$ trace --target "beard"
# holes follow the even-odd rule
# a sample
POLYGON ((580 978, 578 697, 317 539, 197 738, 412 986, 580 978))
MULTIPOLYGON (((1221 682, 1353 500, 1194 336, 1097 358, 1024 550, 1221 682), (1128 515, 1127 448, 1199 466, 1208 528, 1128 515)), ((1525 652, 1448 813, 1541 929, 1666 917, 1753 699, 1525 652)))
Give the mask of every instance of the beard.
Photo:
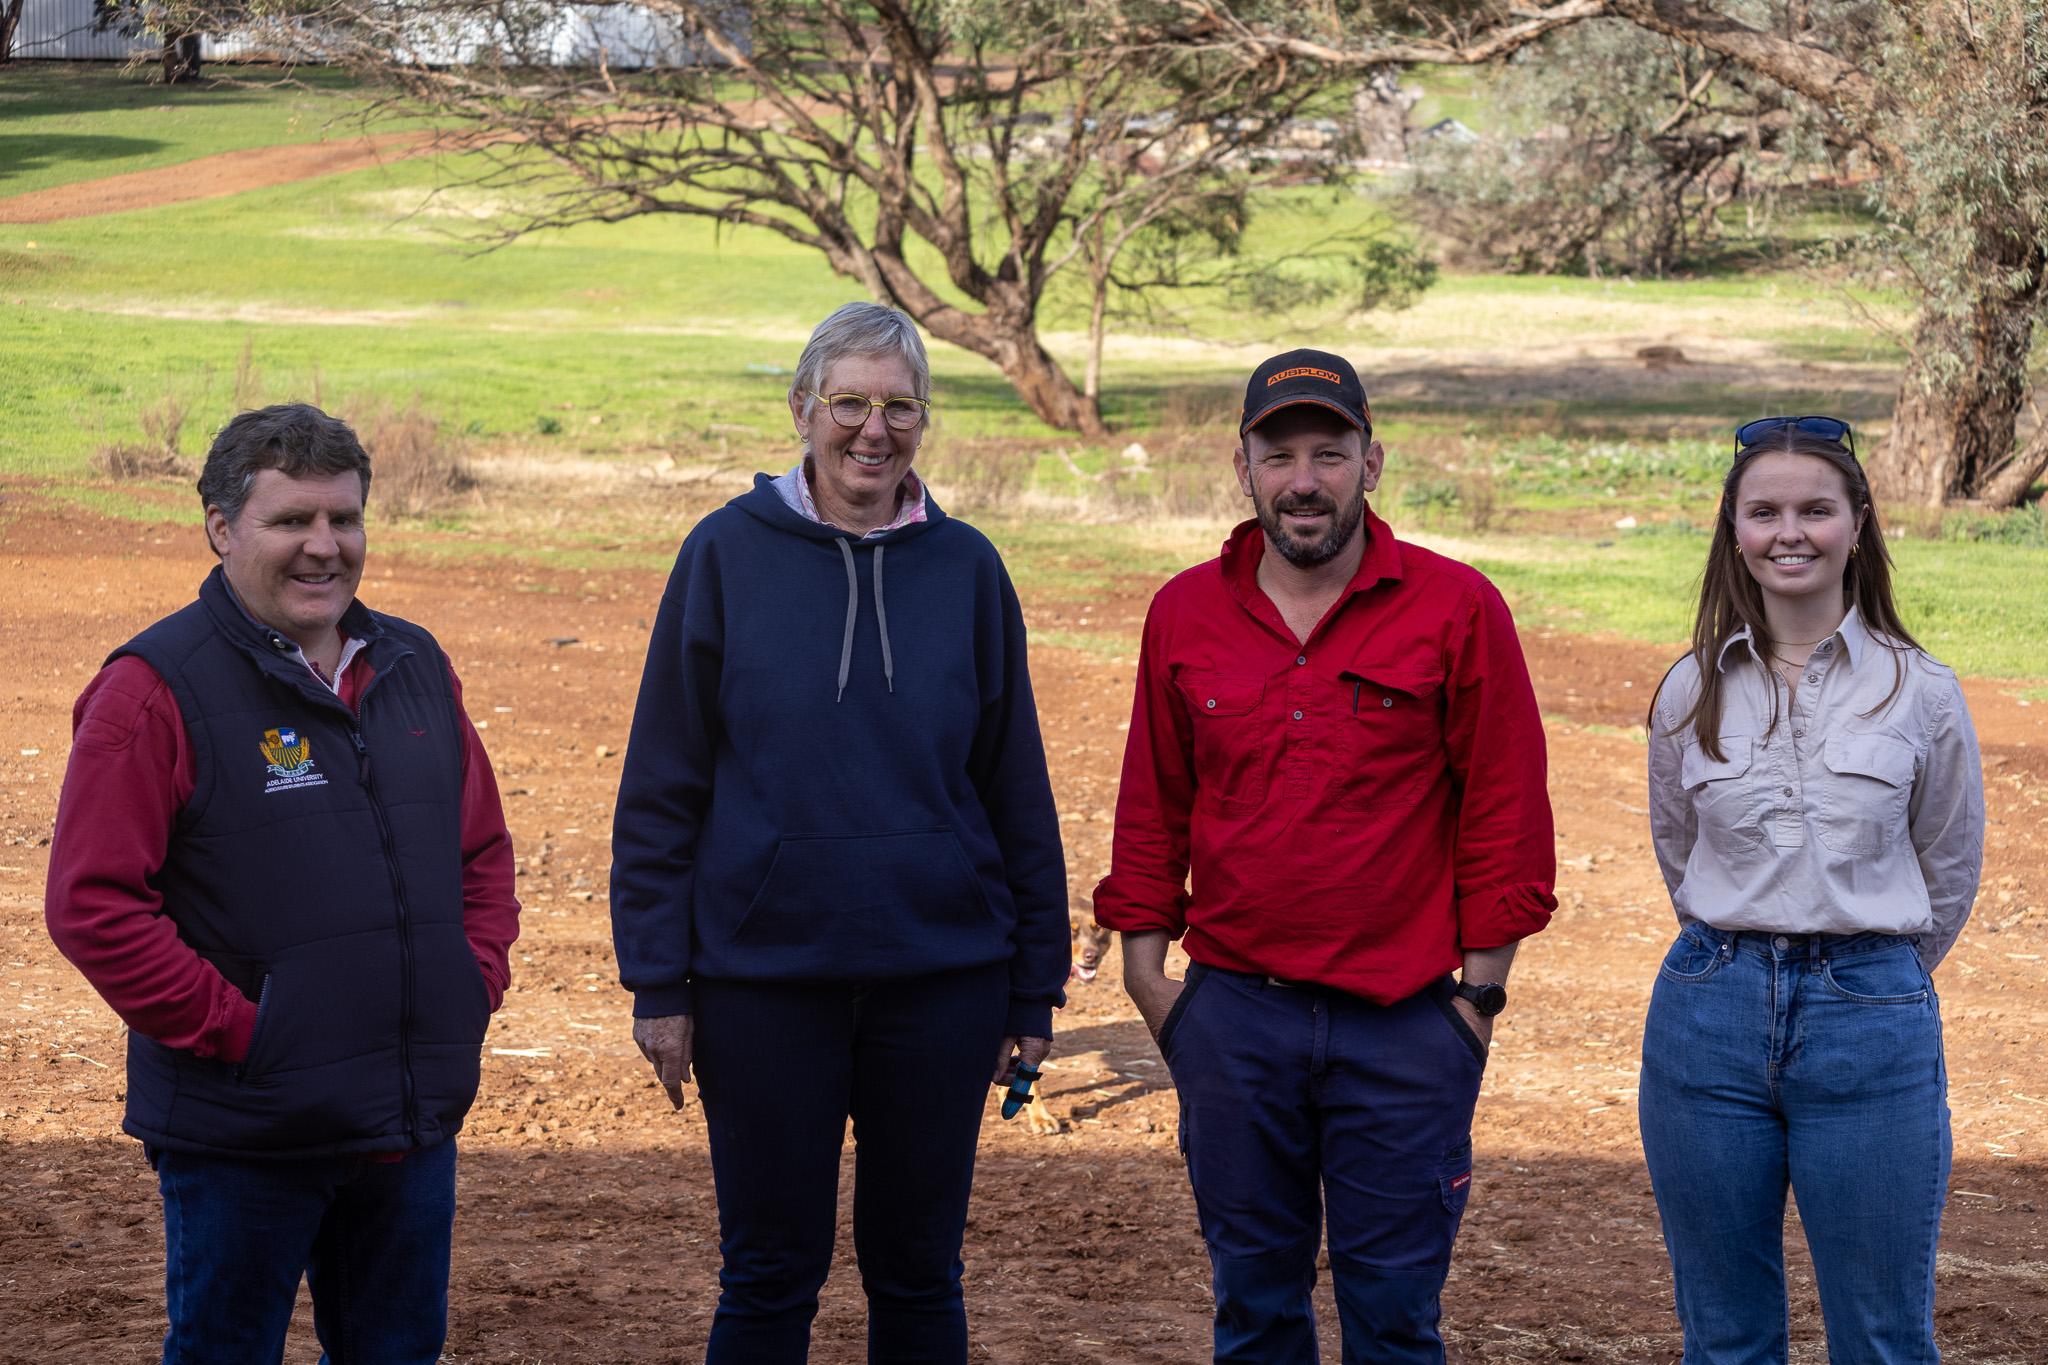
POLYGON ((1282 494, 1269 504, 1254 497, 1255 514, 1269 545, 1296 568, 1311 569, 1329 562, 1344 550, 1362 523, 1365 507, 1363 473, 1356 487, 1342 502, 1319 493, 1305 496, 1282 494), (1309 539, 1291 533, 1281 518, 1289 512, 1323 512, 1331 516, 1325 533, 1309 539))

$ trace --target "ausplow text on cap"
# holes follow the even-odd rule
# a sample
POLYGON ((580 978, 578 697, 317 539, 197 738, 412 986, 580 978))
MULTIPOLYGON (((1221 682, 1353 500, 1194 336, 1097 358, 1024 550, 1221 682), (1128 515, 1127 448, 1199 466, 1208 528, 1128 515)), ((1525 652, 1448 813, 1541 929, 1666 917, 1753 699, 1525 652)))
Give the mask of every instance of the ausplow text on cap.
POLYGON ((1302 377, 1311 377, 1323 380, 1333 384, 1339 384, 1343 382, 1340 376, 1330 371, 1311 367, 1298 367, 1279 372, 1266 379, 1265 383, 1268 388, 1282 381, 1302 377))
POLYGON ((1370 436, 1371 416, 1363 387, 1349 362, 1335 354, 1304 348, 1274 356, 1261 364, 1250 377, 1241 411, 1240 436, 1280 409, 1300 403, 1311 403, 1333 411, 1370 436))

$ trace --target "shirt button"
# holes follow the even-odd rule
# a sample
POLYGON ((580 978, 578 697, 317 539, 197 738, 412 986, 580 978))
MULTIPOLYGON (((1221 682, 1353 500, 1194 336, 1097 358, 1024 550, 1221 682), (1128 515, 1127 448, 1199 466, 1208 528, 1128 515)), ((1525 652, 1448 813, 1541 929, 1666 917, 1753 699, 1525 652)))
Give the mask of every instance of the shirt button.
POLYGON ((1212 698, 1207 700, 1206 705, 1207 708, 1212 709, 1217 705, 1216 700, 1212 698))
POLYGON ((1804 733, 1803 730, 1794 730, 1794 737, 1803 737, 1804 733))
POLYGON ((1817 675, 1807 675, 1805 681, 1810 684, 1817 683, 1819 680, 1817 675))
POLYGON ((1303 717, 1303 711, 1297 710, 1292 713, 1294 720, 1301 720, 1303 717))
POLYGON ((1787 796, 1793 795, 1793 790, 1790 786, 1783 788, 1783 794, 1787 796))
POLYGON ((1781 935, 1773 938, 1773 946, 1776 950, 1783 951, 1789 947, 1789 939, 1785 936, 1781 935))
POLYGON ((1382 703, 1383 707, 1391 708, 1394 704, 1393 700, 1390 696, 1382 699, 1382 703))
POLYGON ((1306 665, 1308 661, 1305 656, 1299 656, 1296 661, 1298 666, 1301 665, 1306 665))

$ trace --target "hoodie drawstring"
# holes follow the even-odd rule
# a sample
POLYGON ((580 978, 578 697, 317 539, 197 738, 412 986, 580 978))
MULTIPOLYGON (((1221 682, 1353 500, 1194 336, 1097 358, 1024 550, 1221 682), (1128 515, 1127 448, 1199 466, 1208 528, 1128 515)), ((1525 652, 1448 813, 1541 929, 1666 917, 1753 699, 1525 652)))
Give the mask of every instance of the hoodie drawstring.
POLYGON ((846 539, 840 538, 835 541, 841 550, 844 560, 848 583, 848 596, 841 654, 838 668, 836 701, 842 700, 849 673, 857 615, 857 577, 855 564, 851 549, 846 539))
POLYGON ((873 569, 874 589, 885 680, 888 691, 893 693, 893 664, 883 588, 883 557, 885 546, 879 544, 875 546, 873 569))
MULTIPOLYGON (((856 565, 849 541, 838 537, 835 541, 841 551, 848 579, 848 594, 835 701, 843 700, 843 693, 849 677, 858 608, 856 565)), ((893 661, 883 593, 883 546, 878 544, 875 548, 874 571, 874 587, 885 680, 889 691, 893 694, 893 661)))

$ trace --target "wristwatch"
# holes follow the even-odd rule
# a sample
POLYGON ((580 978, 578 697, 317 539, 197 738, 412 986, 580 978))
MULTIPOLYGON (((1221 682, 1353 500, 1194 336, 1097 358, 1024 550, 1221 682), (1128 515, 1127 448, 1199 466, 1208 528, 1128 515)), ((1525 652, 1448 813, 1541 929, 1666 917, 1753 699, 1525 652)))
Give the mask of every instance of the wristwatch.
POLYGON ((1455 995, 1470 1002, 1481 1017, 1490 1018, 1499 1014, 1506 1007, 1507 997, 1504 985, 1497 983, 1481 983, 1461 982, 1454 991, 1455 995))

